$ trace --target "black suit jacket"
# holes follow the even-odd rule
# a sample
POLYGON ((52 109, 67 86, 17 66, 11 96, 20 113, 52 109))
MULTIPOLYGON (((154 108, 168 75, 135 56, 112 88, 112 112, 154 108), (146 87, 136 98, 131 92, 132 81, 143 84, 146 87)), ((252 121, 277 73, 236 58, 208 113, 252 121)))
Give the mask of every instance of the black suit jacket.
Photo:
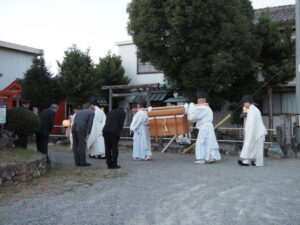
POLYGON ((80 111, 76 113, 74 121, 72 127, 72 132, 77 131, 81 132, 85 132, 86 135, 89 135, 91 131, 93 123, 94 116, 94 112, 92 112, 89 110, 80 110, 80 111))
POLYGON ((106 123, 103 129, 103 132, 110 133, 112 133, 117 136, 120 136, 121 132, 122 131, 126 115, 122 108, 118 108, 113 110, 108 113, 106 119, 106 123))
POLYGON ((40 128, 38 132, 38 133, 42 134, 46 136, 49 136, 53 127, 55 116, 55 112, 49 108, 48 108, 44 110, 43 110, 40 116, 41 124, 40 123, 40 128))

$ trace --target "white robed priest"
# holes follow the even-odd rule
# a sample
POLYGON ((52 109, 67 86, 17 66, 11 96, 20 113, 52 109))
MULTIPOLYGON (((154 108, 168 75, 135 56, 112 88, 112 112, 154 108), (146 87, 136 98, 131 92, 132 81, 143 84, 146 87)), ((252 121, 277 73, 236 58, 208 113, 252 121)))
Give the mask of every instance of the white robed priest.
POLYGON ((105 146, 104 139, 102 131, 106 121, 106 116, 104 112, 95 104, 91 104, 90 108, 91 106, 92 108, 93 106, 95 115, 94 116, 92 128, 89 136, 87 142, 87 147, 89 155, 92 158, 97 158, 95 157, 101 158, 105 158, 105 146))
POLYGON ((142 108, 146 106, 146 101, 142 99, 139 99, 135 102, 137 102, 137 106, 136 108, 137 110, 130 125, 130 130, 134 132, 133 139, 133 159, 136 160, 150 160, 152 159, 151 146, 150 138, 149 125, 149 118, 146 111, 142 110, 142 108))
POLYGON ((221 156, 219 152, 219 147, 214 130, 213 123, 213 113, 211 109, 208 105, 206 101, 206 97, 207 97, 205 92, 197 92, 197 106, 192 103, 189 105, 188 112, 188 119, 191 121, 196 121, 196 128, 199 130, 196 142, 196 149, 195 151, 196 159, 195 163, 203 164, 208 163, 212 163, 216 161, 221 159, 221 156))
POLYGON ((263 166, 264 146, 265 134, 266 136, 267 132, 262 119, 261 113, 257 107, 252 103, 254 102, 252 96, 248 95, 243 97, 241 101, 244 107, 248 110, 247 115, 245 126, 245 131, 244 142, 240 157, 242 159, 238 160, 239 165, 248 166, 252 161, 252 165, 263 166))

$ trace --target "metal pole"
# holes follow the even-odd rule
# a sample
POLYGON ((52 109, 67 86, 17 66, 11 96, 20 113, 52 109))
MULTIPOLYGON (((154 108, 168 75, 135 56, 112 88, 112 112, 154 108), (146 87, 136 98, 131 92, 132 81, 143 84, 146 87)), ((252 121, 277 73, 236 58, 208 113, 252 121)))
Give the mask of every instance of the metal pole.
POLYGON ((113 101, 112 94, 113 92, 111 87, 109 90, 109 111, 113 110, 112 109, 113 101))
POLYGON ((296 139, 297 143, 300 143, 300 99, 300 0, 296 0, 296 19, 295 23, 296 37, 296 112, 297 116, 296 123, 296 139))

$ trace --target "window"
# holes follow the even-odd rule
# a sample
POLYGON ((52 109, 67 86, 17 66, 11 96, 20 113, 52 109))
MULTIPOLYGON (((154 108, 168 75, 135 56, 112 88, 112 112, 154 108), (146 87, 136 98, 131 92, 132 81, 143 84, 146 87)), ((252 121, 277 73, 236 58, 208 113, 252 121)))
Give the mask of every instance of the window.
MULTIPOLYGON (((295 93, 291 92, 286 92, 284 93, 274 93, 273 96, 273 114, 277 115, 284 114, 291 114, 296 113, 295 100, 295 93)), ((263 114, 269 114, 268 97, 266 96, 263 101, 264 101, 263 106, 263 114)))
POLYGON ((137 73, 140 74, 158 73, 161 73, 161 71, 159 71, 156 69, 155 68, 150 62, 142 63, 139 58, 137 61, 137 73))

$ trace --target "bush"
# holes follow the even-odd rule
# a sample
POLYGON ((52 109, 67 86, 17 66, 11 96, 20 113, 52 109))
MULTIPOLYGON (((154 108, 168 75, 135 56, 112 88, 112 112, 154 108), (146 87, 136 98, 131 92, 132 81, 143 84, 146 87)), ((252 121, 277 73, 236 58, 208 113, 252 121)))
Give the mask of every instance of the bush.
POLYGON ((38 116, 31 111, 25 108, 21 107, 16 107, 18 108, 14 108, 7 111, 7 121, 6 128, 11 131, 12 131, 17 135, 19 139, 22 137, 27 137, 37 132, 40 126, 40 120, 38 116))

